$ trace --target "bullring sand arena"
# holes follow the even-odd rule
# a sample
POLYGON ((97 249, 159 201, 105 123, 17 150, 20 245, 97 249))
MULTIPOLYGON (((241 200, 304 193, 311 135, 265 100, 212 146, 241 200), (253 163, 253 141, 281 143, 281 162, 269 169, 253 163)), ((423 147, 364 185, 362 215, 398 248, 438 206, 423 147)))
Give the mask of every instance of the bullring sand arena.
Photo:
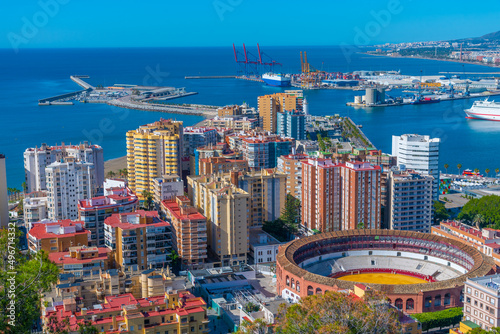
POLYGON ((396 285, 403 284, 411 284, 428 283, 425 280, 415 277, 400 274, 384 273, 370 273, 366 274, 362 273, 363 274, 356 274, 339 277, 336 279, 347 281, 357 282, 371 284, 369 283, 382 284, 392 284, 396 285))

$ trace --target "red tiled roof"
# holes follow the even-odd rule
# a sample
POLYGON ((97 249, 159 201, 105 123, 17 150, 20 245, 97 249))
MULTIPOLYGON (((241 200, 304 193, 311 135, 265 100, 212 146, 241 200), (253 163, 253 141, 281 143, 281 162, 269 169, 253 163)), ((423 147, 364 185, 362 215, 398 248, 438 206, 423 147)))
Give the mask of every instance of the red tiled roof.
POLYGON ((111 250, 105 247, 99 247, 97 252, 99 252, 97 257, 91 258, 79 259, 70 257, 70 252, 55 252, 48 255, 50 261, 58 264, 62 264, 91 263, 97 261, 107 260, 108 254, 111 250))
POLYGON ((154 226, 158 227, 165 226, 170 226, 170 222, 166 222, 159 219, 158 212, 154 211, 137 210, 137 211, 129 213, 118 213, 106 218, 105 223, 106 225, 110 225, 112 227, 118 227, 123 230, 128 229, 136 229, 140 227, 149 226, 154 226), (122 222, 120 218, 125 216, 132 216, 151 217, 156 218, 153 223, 147 224, 134 224, 126 222, 122 222))
POLYGON ((176 201, 169 200, 165 200, 163 201, 162 202, 162 206, 167 210, 176 218, 180 220, 204 220, 207 218, 202 215, 202 214, 198 212, 185 215, 181 214, 180 208, 176 201))
POLYGON ((59 221, 48 223, 34 223, 32 229, 29 230, 28 234, 37 239, 40 240, 40 239, 68 237, 85 234, 89 234, 92 233, 84 228, 84 222, 80 221, 72 221, 67 219, 59 221), (56 234, 51 232, 46 231, 47 226, 56 226, 56 225, 64 227, 70 226, 74 226, 77 224, 81 224, 82 230, 75 233, 56 234))

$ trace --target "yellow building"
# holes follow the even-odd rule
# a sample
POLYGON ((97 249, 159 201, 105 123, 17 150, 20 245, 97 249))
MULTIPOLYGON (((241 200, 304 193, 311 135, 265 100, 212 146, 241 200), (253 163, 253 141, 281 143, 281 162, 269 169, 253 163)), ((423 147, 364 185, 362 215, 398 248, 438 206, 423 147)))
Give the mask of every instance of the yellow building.
POLYGON ((218 256, 222 266, 235 265, 247 262, 247 255, 249 248, 248 237, 249 239, 249 221, 250 195, 246 192, 238 188, 221 177, 197 176, 199 177, 188 177, 188 191, 195 207, 197 207, 207 219, 208 224, 208 245, 214 253, 218 256))
POLYGON ((265 131, 269 131, 276 134, 277 126, 277 113, 279 112, 297 110, 302 111, 302 97, 300 94, 284 93, 274 93, 276 94, 262 96, 258 97, 258 107, 259 115, 262 120, 262 127, 265 131))
POLYGON ((137 195, 142 200, 142 192, 146 190, 153 194, 154 190, 153 179, 168 175, 176 174, 182 177, 181 159, 183 130, 183 123, 179 121, 166 120, 162 119, 153 123, 142 126, 135 130, 128 131, 126 135, 127 145, 127 167, 129 186, 137 195))
POLYGON ((451 334, 464 334, 468 333, 474 329, 480 327, 480 326, 469 320, 468 320, 460 322, 459 328, 456 328, 450 329, 449 332, 451 334))
POLYGON ((74 298, 64 300, 63 305, 57 305, 51 310, 44 310, 45 316, 42 318, 44 329, 48 330, 50 326, 49 318, 55 317, 60 324, 64 320, 68 320, 69 334, 78 333, 78 323, 89 321, 95 326, 100 333, 125 333, 134 334, 175 333, 179 334, 186 333, 200 334, 209 332, 209 320, 206 313, 206 304, 201 297, 197 297, 185 291, 181 292, 171 290, 160 295, 153 297, 137 299, 131 294, 125 294, 105 297, 104 303, 96 305, 92 309, 82 308, 77 308, 77 304, 74 298))

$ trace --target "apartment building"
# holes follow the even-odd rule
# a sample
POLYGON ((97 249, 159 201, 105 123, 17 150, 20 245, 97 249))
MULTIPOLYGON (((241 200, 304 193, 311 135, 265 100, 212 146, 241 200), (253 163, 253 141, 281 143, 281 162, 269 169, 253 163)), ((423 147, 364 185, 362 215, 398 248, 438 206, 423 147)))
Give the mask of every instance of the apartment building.
POLYGON ((90 231, 86 230, 82 221, 62 220, 61 221, 51 222, 42 222, 33 224, 31 229, 27 232, 28 246, 30 250, 35 253, 42 251, 48 253, 61 252, 65 252, 69 251, 70 247, 79 246, 87 246, 90 235, 90 231))
POLYGON ((122 268, 132 267, 138 270, 161 268, 167 267, 171 262, 169 256, 172 250, 171 239, 171 224, 160 219, 156 211, 147 211, 140 210, 130 213, 120 213, 114 214, 105 220, 105 243, 108 248, 115 251, 115 260, 117 267, 122 268))
POLYGON ((249 194, 250 198, 249 205, 248 221, 249 227, 261 227, 265 221, 274 221, 280 217, 285 205, 286 197, 286 174, 281 173, 274 169, 261 169, 263 170, 246 172, 231 171, 229 175, 226 174, 225 177, 229 177, 232 184, 249 194))
POLYGON ((47 193, 44 191, 39 191, 26 194, 23 200, 23 207, 25 226, 30 226, 32 223, 47 219, 48 219, 48 206, 47 193))
POLYGON ((231 171, 238 171, 247 172, 249 168, 247 160, 241 159, 228 159, 224 157, 208 157, 210 158, 199 159, 199 168, 198 175, 210 175, 218 173, 228 173, 231 171))
POLYGON ((5 159, 5 155, 0 154, 0 228, 4 228, 8 227, 9 221, 8 195, 7 186, 6 168, 5 159))
POLYGON ((172 225, 173 241, 174 246, 182 260, 183 267, 193 269, 202 268, 207 258, 207 219, 202 214, 198 212, 196 208, 190 205, 190 199, 184 196, 180 196, 172 199, 161 201, 161 210, 172 225))
POLYGON ((57 265, 61 273, 71 273, 78 277, 81 277, 95 275, 99 275, 101 271, 106 271, 110 266, 110 249, 103 247, 99 247, 76 246, 74 247, 69 247, 69 251, 63 252, 55 252, 49 254, 49 260, 57 265))
POLYGON ((480 251, 486 255, 492 257, 496 264, 500 267, 500 230, 497 230, 489 228, 479 228, 455 221, 443 221, 437 226, 431 226, 431 233, 460 241, 480 251))
POLYGON ((302 112, 291 110, 285 110, 277 113, 277 134, 283 137, 293 138, 296 140, 306 140, 306 115, 302 112))
POLYGON ((434 177, 433 188, 433 198, 437 200, 438 199, 439 181, 439 152, 440 138, 430 138, 430 136, 425 136, 413 134, 404 134, 404 135, 392 137, 392 156, 397 157, 397 165, 400 166, 402 165, 423 175, 429 175, 434 177))
POLYGON ((303 106, 303 99, 302 94, 296 94, 296 92, 288 92, 283 93, 277 93, 258 97, 258 109, 262 122, 262 127, 265 131, 269 131, 276 134, 278 125, 277 116, 278 112, 289 111, 297 111, 302 112, 303 106))
POLYGON ((277 168, 279 172, 287 175, 286 182, 286 193, 291 195, 300 200, 302 199, 302 161, 308 158, 308 155, 304 154, 291 154, 287 155, 278 157, 278 163, 277 168))
POLYGON ((104 167, 103 148, 97 145, 92 145, 87 142, 84 142, 78 145, 65 145, 64 143, 59 146, 49 146, 44 143, 39 147, 31 148, 26 149, 24 153, 24 161, 26 188, 27 193, 38 191, 47 190, 46 167, 55 162, 65 161, 66 158, 71 157, 77 162, 89 163, 93 165, 94 178, 97 185, 102 186, 104 179, 104 167))
POLYGON ((311 158, 302 161, 302 224, 311 232, 319 231, 324 232, 362 228, 372 229, 380 228, 381 221, 380 210, 380 167, 371 165, 365 162, 357 162, 335 163, 330 159, 318 158, 311 158))
POLYGON ((243 263, 247 263, 247 253, 249 249, 248 242, 250 207, 251 200, 249 194, 221 177, 198 176, 196 177, 188 177, 188 193, 194 205, 207 219, 208 241, 208 246, 219 259, 222 266, 235 265, 243 263))
POLYGON ((249 168, 252 170, 257 170, 269 168, 276 168, 278 157, 290 154, 295 144, 295 140, 292 138, 285 138, 275 135, 256 134, 255 136, 247 136, 249 135, 240 136, 241 144, 241 149, 244 159, 248 161, 249 168))
POLYGON ((154 333, 183 334, 191 333, 195 334, 208 333, 209 320, 206 311, 206 304, 201 297, 197 297, 186 291, 171 290, 160 295, 152 297, 137 299, 130 293, 120 295, 106 296, 103 303, 96 305, 92 308, 77 309, 77 304, 74 298, 64 300, 63 304, 45 308, 42 323, 45 331, 49 331, 51 327, 50 318, 55 317, 60 323, 68 319, 71 333, 78 333, 78 323, 90 322, 101 333, 120 333, 124 332, 132 334, 154 333))
POLYGON ((118 213, 123 213, 134 212, 138 207, 138 198, 128 187, 114 187, 112 188, 105 189, 105 195, 82 200, 78 201, 78 219, 84 222, 86 227, 91 233, 89 240, 89 246, 105 247, 104 226, 105 220, 113 214, 118 213))
POLYGON ((183 133, 183 157, 193 155, 196 148, 205 146, 210 145, 215 145, 217 142, 217 132, 215 128, 205 127, 185 127, 183 133))
POLYGON ((154 201, 158 209, 160 208, 160 203, 164 200, 174 199, 177 196, 184 196, 184 183, 181 178, 177 175, 166 175, 162 177, 153 180, 154 196, 154 201))
POLYGON ((482 329, 487 330, 500 326, 500 274, 495 274, 482 277, 468 278, 467 279, 464 285, 464 309, 463 307, 464 320, 473 322, 481 327, 482 329))
POLYGON ((234 131, 248 131, 253 130, 259 127, 259 120, 256 118, 251 118, 246 116, 240 115, 235 115, 233 116, 217 116, 213 118, 205 120, 203 124, 208 127, 213 127, 219 129, 225 128, 230 129, 234 131))
POLYGON ((75 161, 73 157, 65 159, 65 162, 55 162, 46 167, 47 196, 48 208, 48 218, 52 220, 70 219, 74 220, 78 219, 78 201, 94 197, 97 191, 97 184, 94 178, 95 174, 95 166, 90 163, 75 161))
POLYGON ((129 186, 134 193, 135 192, 141 201, 143 191, 154 192, 154 179, 172 174, 182 176, 183 132, 183 123, 179 121, 166 120, 162 119, 159 121, 142 126, 135 130, 128 131, 126 135, 127 141, 127 166, 129 186))
POLYGON ((425 233, 431 233, 433 202, 433 176, 421 175, 412 170, 406 170, 395 167, 388 172, 386 185, 388 190, 387 202, 385 219, 387 228, 398 230, 402 230, 415 231, 425 233))

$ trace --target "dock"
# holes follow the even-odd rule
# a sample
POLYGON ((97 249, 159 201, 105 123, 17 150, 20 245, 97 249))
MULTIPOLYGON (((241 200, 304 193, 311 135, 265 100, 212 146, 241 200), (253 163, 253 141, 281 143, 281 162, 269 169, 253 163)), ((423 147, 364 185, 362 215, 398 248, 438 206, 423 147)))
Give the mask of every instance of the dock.
POLYGON ((70 76, 70 79, 86 90, 90 89, 94 90, 96 88, 91 85, 80 79, 85 78, 89 78, 89 76, 87 75, 73 75, 75 76, 70 76))
MULTIPOLYGON (((495 91, 493 92, 489 92, 485 94, 483 93, 476 94, 472 94, 469 96, 459 96, 451 98, 446 98, 440 99, 438 103, 450 101, 460 100, 464 100, 474 98, 485 98, 491 96, 500 96, 500 91, 495 91)), ((389 103, 381 104, 368 105, 361 103, 349 102, 345 105, 353 107, 369 108, 378 107, 387 107, 398 106, 411 105, 414 103, 410 102, 389 103)), ((425 104, 414 104, 417 105, 426 105, 425 104)), ((436 104, 435 102, 430 104, 436 104)))
POLYGON ((78 91, 63 94, 39 100, 38 103, 39 106, 54 105, 68 105, 73 104, 72 102, 62 101, 60 100, 66 100, 72 98, 81 94, 85 92, 91 91, 90 87, 89 89, 86 89, 78 91))
POLYGON ((257 82, 261 82, 263 83, 264 81, 262 79, 258 78, 242 76, 235 76, 236 79, 238 79, 252 81, 257 82))

